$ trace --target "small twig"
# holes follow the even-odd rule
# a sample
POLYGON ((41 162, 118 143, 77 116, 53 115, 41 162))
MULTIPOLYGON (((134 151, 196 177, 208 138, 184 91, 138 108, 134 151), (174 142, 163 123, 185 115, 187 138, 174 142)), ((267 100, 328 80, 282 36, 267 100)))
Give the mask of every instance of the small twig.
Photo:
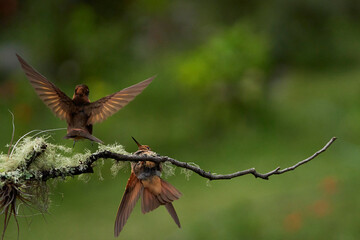
POLYGON ((17 144, 21 142, 21 140, 25 138, 27 136, 34 132, 39 132, 37 133, 36 134, 31 137, 33 137, 41 133, 53 131, 64 130, 67 128, 57 128, 55 129, 39 130, 33 130, 28 132, 18 139, 18 140, 13 147, 10 154, 10 159, 12 155, 16 148, 17 144))
POLYGON ((13 142, 15 131, 14 115, 10 110, 8 110, 12 117, 12 135, 9 147, 7 156, 9 157, 10 155, 10 153, 13 142))
POLYGON ((334 136, 323 148, 318 151, 308 158, 301 161, 290 167, 280 170, 280 167, 277 168, 267 173, 263 174, 259 173, 253 168, 228 174, 222 175, 218 174, 214 174, 207 172, 200 168, 189 164, 185 162, 181 162, 172 158, 165 156, 152 157, 148 156, 125 155, 111 152, 109 151, 105 151, 93 154, 85 161, 78 166, 60 169, 55 169, 47 171, 42 171, 35 175, 40 176, 40 180, 45 181, 52 178, 71 176, 79 175, 85 173, 93 173, 93 164, 99 159, 113 159, 116 161, 130 161, 134 162, 143 161, 150 161, 158 163, 169 162, 176 166, 190 170, 196 173, 201 176, 210 180, 217 180, 230 179, 244 175, 251 174, 257 178, 268 180, 270 176, 282 174, 286 172, 291 171, 315 158, 322 153, 327 150, 336 139, 334 136))

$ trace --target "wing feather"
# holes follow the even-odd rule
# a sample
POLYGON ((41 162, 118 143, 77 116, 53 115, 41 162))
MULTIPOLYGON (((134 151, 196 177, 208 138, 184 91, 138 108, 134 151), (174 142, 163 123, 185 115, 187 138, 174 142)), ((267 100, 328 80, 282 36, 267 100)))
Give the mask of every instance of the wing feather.
POLYGON ((154 76, 152 77, 132 86, 131 86, 120 91, 100 99, 92 103, 87 106, 87 111, 91 114, 87 124, 93 124, 104 120, 118 111, 125 106, 144 90, 152 81, 156 77, 154 76))
POLYGON ((182 194, 181 193, 180 191, 179 191, 173 186, 169 183, 162 179, 161 178, 162 193, 161 191, 160 197, 166 202, 171 202, 180 198, 182 194))
POLYGON ((114 232, 114 236, 117 237, 120 233, 128 219, 136 203, 140 196, 143 189, 142 185, 140 181, 133 172, 132 172, 128 181, 127 184, 123 197, 118 210, 115 222, 114 232))
POLYGON ((61 119, 66 120, 68 119, 68 114, 73 103, 71 99, 51 82, 33 68, 22 58, 17 54, 16 55, 24 71, 35 91, 43 102, 53 111, 55 115, 61 119))

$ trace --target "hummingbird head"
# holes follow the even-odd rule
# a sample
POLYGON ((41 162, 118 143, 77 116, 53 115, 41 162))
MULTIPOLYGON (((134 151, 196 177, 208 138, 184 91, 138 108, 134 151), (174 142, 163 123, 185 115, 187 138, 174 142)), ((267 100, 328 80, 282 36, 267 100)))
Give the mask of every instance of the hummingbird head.
POLYGON ((80 97, 84 97, 84 96, 88 97, 89 95, 89 89, 87 85, 81 84, 82 85, 77 85, 75 88, 75 90, 74 95, 80 97))
POLYGON ((142 150, 147 151, 152 149, 147 145, 142 145, 139 143, 137 141, 133 136, 132 138, 138 146, 138 150, 142 150))

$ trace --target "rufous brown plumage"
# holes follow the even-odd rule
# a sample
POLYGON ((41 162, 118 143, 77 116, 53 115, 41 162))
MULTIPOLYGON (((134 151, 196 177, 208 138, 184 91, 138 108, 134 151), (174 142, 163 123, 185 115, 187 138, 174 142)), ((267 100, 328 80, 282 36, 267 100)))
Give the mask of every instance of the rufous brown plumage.
POLYGON ((155 77, 155 76, 129 87, 100 99, 94 102, 90 102, 89 97, 89 88, 85 85, 77 85, 72 99, 70 98, 51 82, 32 67, 22 58, 17 53, 16 55, 23 69, 31 84, 40 98, 54 113, 59 118, 67 121, 67 132, 66 139, 74 139, 74 141, 85 138, 97 142, 102 143, 102 141, 92 135, 93 124, 100 122, 104 120, 118 111, 125 106, 144 90, 152 81, 155 77))
MULTIPOLYGON (((143 215, 157 208, 161 205, 164 205, 179 228, 181 227, 179 219, 173 206, 172 202, 180 198, 181 194, 176 188, 169 183, 161 179, 161 164, 149 161, 139 161, 141 162, 131 163, 131 174, 128 180, 123 197, 120 204, 116 217, 114 231, 114 236, 118 237, 128 219, 137 201, 141 197, 141 207, 143 215)), ((138 150, 133 154, 140 156, 157 156, 157 154, 151 150, 149 146, 140 144, 133 138, 138 146, 138 150)))

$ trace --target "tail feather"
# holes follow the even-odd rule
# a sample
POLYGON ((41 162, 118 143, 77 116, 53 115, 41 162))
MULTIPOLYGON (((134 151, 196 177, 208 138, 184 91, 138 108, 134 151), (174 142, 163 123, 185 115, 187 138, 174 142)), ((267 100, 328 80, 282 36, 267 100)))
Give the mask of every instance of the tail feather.
POLYGON ((160 194, 156 196, 157 200, 163 205, 169 202, 171 202, 171 200, 166 197, 167 196, 161 193, 160 194))
POLYGON ((171 216, 179 228, 181 228, 181 225, 179 219, 175 210, 172 204, 173 203, 166 203, 165 206, 171 216))
POLYGON ((76 139, 79 138, 84 138, 100 143, 104 143, 101 140, 92 135, 88 132, 86 130, 80 129, 73 129, 63 138, 67 139, 72 138, 76 139))
POLYGON ((144 214, 149 212, 159 207, 161 203, 162 202, 159 202, 155 195, 150 192, 149 189, 145 188, 144 189, 142 193, 142 206, 141 204, 142 209, 142 213, 144 214))
POLYGON ((165 205, 166 208, 169 213, 179 228, 181 228, 180 222, 176 212, 173 206, 172 201, 176 200, 180 198, 181 194, 176 188, 169 183, 161 179, 161 190, 160 194, 155 195, 157 194, 152 193, 150 189, 146 187, 144 189, 142 193, 142 213, 146 213, 151 211, 157 208, 161 205, 165 205))
POLYGON ((163 180, 161 180, 162 190, 160 195, 158 196, 163 199, 162 200, 166 202, 165 205, 166 208, 169 213, 179 228, 181 228, 180 222, 176 212, 171 202, 180 198, 182 194, 173 186, 169 183, 163 180))

